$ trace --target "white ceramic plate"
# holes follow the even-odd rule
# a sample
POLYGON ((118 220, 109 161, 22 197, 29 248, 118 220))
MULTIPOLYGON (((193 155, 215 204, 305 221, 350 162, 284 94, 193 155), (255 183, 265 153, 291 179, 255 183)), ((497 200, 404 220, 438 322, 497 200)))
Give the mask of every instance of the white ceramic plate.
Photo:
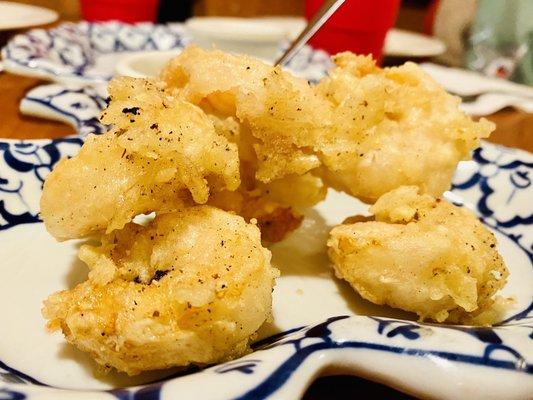
POLYGON ((186 30, 192 31, 193 35, 198 34, 225 40, 254 42, 266 44, 272 42, 277 43, 287 36, 288 32, 277 24, 269 20, 231 17, 196 17, 188 19, 185 23, 186 30))
POLYGON ((445 52, 446 48, 445 44, 439 39, 429 36, 413 32, 393 28, 387 34, 384 47, 384 56, 405 57, 432 57, 437 56, 445 52))
POLYGON ((168 62, 179 54, 182 50, 170 50, 168 51, 155 51, 139 52, 131 54, 120 59, 115 68, 117 75, 134 77, 135 78, 144 78, 157 76, 159 73, 168 62))
POLYGON ((185 26, 187 31, 191 36, 194 42, 207 49, 214 47, 227 52, 242 54, 247 54, 273 62, 277 55, 284 39, 288 36, 288 32, 281 26, 268 20, 228 17, 195 17, 185 21, 185 26))
POLYGON ((58 15, 55 11, 40 7, 5 1, 0 1, 0 31, 5 30, 11 30, 31 27, 50 23, 56 21, 58 17, 58 15))
POLYGON ((59 158, 76 154, 86 133, 104 131, 97 119, 98 112, 105 104, 106 91, 89 87, 67 87, 56 84, 33 89, 22 102, 23 112, 67 121, 76 127, 80 135, 55 140, 0 141, 0 256, 3 271, 0 290, 0 399, 175 399, 297 399, 321 371, 333 369, 368 377, 424 398, 523 399, 533 394, 533 267, 533 184, 533 154, 484 143, 474 154, 473 161, 461 163, 454 179, 454 189, 446 195, 453 202, 472 209, 497 236, 500 250, 511 271, 509 282, 502 294, 516 297, 516 307, 509 312, 502 324, 491 328, 475 328, 415 323, 410 315, 370 304, 357 296, 347 284, 334 278, 325 253, 325 238, 329 229, 347 216, 366 209, 364 205, 347 196, 331 191, 326 201, 309 211, 303 226, 285 241, 272 247, 273 261, 282 272, 274 292, 274 322, 263 326, 254 352, 240 359, 202 370, 142 375, 132 379, 113 373, 105 379, 95 378, 92 371, 94 364, 87 356, 66 344, 61 334, 46 334, 40 312, 42 300, 54 291, 71 287, 85 278, 87 270, 76 258, 77 242, 56 243, 46 232, 38 216, 42 182, 59 158))
POLYGON ((295 39, 303 30, 307 24, 306 18, 301 17, 279 16, 271 16, 269 17, 261 17, 260 20, 268 22, 275 24, 280 27, 285 31, 287 36, 291 39, 295 39))
MULTIPOLYGON (((162 57, 173 51, 177 52, 193 41, 181 24, 156 25, 149 23, 141 23, 133 25, 115 22, 91 23, 82 22, 78 23, 65 23, 49 30, 37 29, 15 36, 2 50, 4 68, 11 73, 33 76, 49 80, 68 84, 75 83, 91 84, 107 82, 115 73, 115 69, 125 57, 136 56, 144 57, 141 53, 161 52, 162 57)), ((311 81, 315 81, 325 73, 331 65, 328 55, 322 51, 315 51, 306 46, 285 66, 311 81)), ((272 24, 266 20, 265 25, 272 24)), ((252 42, 253 46, 257 47, 256 43, 252 42)))

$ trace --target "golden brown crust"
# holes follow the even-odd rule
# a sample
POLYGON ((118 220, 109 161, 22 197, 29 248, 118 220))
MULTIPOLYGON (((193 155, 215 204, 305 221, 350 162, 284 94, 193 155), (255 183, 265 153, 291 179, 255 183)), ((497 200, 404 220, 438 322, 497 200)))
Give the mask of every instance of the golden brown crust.
POLYGON ((133 375, 142 371, 194 364, 208 364, 227 360, 241 355, 249 349, 248 344, 256 331, 270 315, 273 284, 278 271, 270 266, 270 252, 261 246, 260 233, 256 226, 247 223, 240 217, 209 206, 195 206, 159 216, 146 226, 130 223, 122 230, 103 236, 101 246, 82 246, 79 257, 90 267, 89 280, 71 289, 54 294, 45 301, 43 313, 51 329, 61 329, 68 341, 89 354, 100 364, 133 375))
POLYGON ((438 196, 449 189, 453 173, 459 161, 470 158, 470 152, 479 145, 479 139, 487 137, 494 128, 493 124, 483 119, 476 123, 459 109, 460 99, 449 94, 418 66, 412 63, 392 68, 378 68, 369 57, 356 56, 350 53, 341 53, 334 57, 337 67, 330 71, 329 76, 321 80, 316 89, 326 100, 323 110, 331 109, 332 126, 321 138, 318 149, 323 166, 321 170, 323 179, 332 187, 344 191, 369 203, 373 203, 382 195, 402 185, 416 185, 425 193, 438 196))
POLYGON ((348 281, 362 297, 377 304, 385 304, 417 313, 421 319, 430 319, 441 322, 488 324, 496 322, 499 313, 491 312, 494 294, 505 285, 508 271, 496 248, 495 236, 484 227, 470 211, 455 206, 439 198, 418 194, 417 187, 401 187, 382 196, 371 209, 375 217, 375 221, 362 221, 334 227, 328 242, 329 254, 337 276, 348 281))
POLYGON ((197 203, 206 203, 210 192, 225 189, 234 190, 240 185, 238 151, 236 145, 217 133, 211 121, 198 107, 164 93, 155 83, 147 80, 128 78, 116 78, 110 84, 109 91, 111 98, 109 107, 103 112, 102 119, 104 123, 114 125, 110 131, 100 136, 88 136, 78 155, 68 160, 62 160, 46 179, 41 200, 41 216, 49 232, 59 240, 78 238, 97 232, 121 228, 138 214, 171 211, 183 205, 186 199, 191 198, 197 203))

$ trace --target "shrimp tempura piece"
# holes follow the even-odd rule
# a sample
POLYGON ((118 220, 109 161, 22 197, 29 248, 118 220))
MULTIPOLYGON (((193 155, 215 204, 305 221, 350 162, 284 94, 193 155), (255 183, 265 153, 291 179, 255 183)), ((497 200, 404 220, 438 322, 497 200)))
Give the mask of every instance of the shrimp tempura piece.
POLYGON ((444 321, 477 324, 491 324, 499 317, 495 311, 504 299, 493 299, 493 295, 506 284, 508 271, 496 248, 496 240, 493 234, 484 227, 470 211, 455 206, 441 199, 419 194, 417 187, 401 187, 382 196, 371 209, 374 214, 374 220, 351 223, 334 227, 328 242, 329 254, 337 276, 348 281, 361 296, 376 304, 383 304, 417 313, 421 320, 430 319, 440 322, 444 321))

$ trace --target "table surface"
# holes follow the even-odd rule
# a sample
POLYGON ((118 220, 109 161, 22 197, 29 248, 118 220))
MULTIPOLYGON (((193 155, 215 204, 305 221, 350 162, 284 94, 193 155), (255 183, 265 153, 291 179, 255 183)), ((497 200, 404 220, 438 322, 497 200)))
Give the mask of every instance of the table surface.
MULTIPOLYGON (((32 78, 13 75, 5 72, 0 74, 0 109, 2 113, 0 128, 0 138, 22 139, 53 138, 62 137, 74 133, 74 129, 66 124, 23 115, 19 111, 19 102, 28 90, 45 82, 32 78)), ((412 398, 380 384, 349 376, 321 377, 313 383, 304 396, 302 400, 322 400, 334 398, 358 398, 362 392, 369 398, 379 398, 410 399, 412 398)), ((533 115, 511 109, 506 109, 487 117, 496 123, 497 128, 489 140, 493 142, 524 149, 533 152, 533 115)))

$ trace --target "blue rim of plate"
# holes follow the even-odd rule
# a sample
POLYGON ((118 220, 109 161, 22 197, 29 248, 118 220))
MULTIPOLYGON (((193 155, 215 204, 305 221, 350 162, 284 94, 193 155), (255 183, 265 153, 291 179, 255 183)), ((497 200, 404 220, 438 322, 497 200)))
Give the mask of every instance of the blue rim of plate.
MULTIPOLYGON (((266 398, 282 388, 310 355, 318 352, 334 350, 364 349, 410 357, 433 357, 453 363, 488 367, 488 373, 504 369, 528 376, 533 375, 533 356, 531 352, 533 337, 533 302, 492 328, 479 328, 439 325, 399 320, 390 318, 333 316, 326 321, 313 326, 297 327, 255 344, 255 349, 268 351, 270 347, 286 348, 289 355, 263 380, 243 393, 239 398, 246 399, 266 398), (482 351, 469 353, 451 350, 432 350, 416 344, 424 342, 423 332, 429 330, 436 332, 452 331, 457 335, 470 338, 483 347, 482 351), (372 323, 373 341, 336 340, 335 335, 344 329, 343 324, 356 323, 372 323), (313 345, 304 344, 304 338, 314 338, 313 345), (396 344, 399 339, 404 340, 401 345, 396 344), (516 336, 521 338, 517 347, 516 336)), ((98 111, 106 105, 104 90, 93 87, 67 88, 61 85, 49 85, 32 90, 24 100, 26 106, 39 107, 74 125, 79 134, 59 139, 29 140, 0 140, 0 232, 22 224, 39 223, 38 205, 28 202, 24 195, 26 189, 40 191, 46 175, 60 158, 73 156, 79 149, 87 132, 101 133, 106 129, 97 120, 98 111)), ((510 239, 526 256, 533 266, 533 206, 525 210, 517 204, 518 198, 533 198, 533 154, 484 142, 482 146, 475 151, 467 169, 463 169, 456 174, 448 199, 456 204, 473 208, 486 225, 510 239), (508 191, 503 201, 494 206, 494 198, 505 187, 508 191)), ((0 361, 0 393, 15 399, 25 399, 24 385, 47 385, 0 361)), ((252 375, 262 367, 263 352, 259 351, 247 357, 207 369, 205 373, 223 374, 230 373, 252 375)), ((152 399, 161 397, 161 391, 165 384, 178 376, 173 376, 161 381, 135 388, 105 391, 120 399, 152 399)))

